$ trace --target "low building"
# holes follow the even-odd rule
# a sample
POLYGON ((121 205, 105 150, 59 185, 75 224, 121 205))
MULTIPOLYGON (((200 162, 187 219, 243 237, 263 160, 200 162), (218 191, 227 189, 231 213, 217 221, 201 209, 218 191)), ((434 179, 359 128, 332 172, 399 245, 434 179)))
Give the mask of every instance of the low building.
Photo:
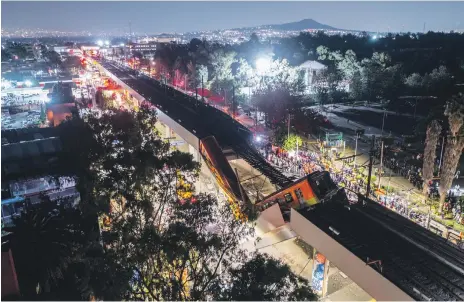
POLYGON ((304 71, 304 82, 307 87, 310 87, 314 82, 316 75, 327 68, 326 66, 316 61, 309 60, 302 63, 299 67, 300 69, 304 71))
POLYGON ((33 205, 41 202, 41 194, 48 196, 51 200, 62 199, 64 198, 73 203, 78 202, 80 197, 75 187, 76 183, 73 177, 65 176, 61 175, 72 175, 73 171, 66 171, 60 159, 63 153, 63 149, 61 139, 57 137, 58 131, 56 128, 33 128, 29 129, 2 131, 2 138, 6 138, 2 143, 1 149, 2 171, 2 192, 1 196, 2 216, 2 224, 7 225, 12 224, 12 219, 15 215, 19 215, 24 208, 26 203, 33 205))
POLYGON ((153 43, 153 42, 151 43, 135 43, 129 44, 129 49, 131 52, 136 51, 144 53, 150 52, 151 53, 155 52, 157 48, 157 43, 153 43))

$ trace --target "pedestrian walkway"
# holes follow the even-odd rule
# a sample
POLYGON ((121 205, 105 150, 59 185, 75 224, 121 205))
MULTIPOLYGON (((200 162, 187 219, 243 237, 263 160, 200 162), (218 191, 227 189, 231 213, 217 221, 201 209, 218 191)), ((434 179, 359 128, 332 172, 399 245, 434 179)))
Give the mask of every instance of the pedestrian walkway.
MULTIPOLYGON (((242 247, 249 251, 259 251, 282 261, 289 266, 294 273, 306 279, 311 283, 313 266, 312 253, 305 250, 298 244, 298 240, 295 233, 290 229, 288 224, 265 234, 260 233, 257 229, 257 236, 242 244, 242 247)), ((331 263, 328 273, 328 278, 327 297, 322 299, 326 301, 335 301, 332 297, 345 301, 367 301, 372 300, 370 296, 350 279, 345 275, 335 266, 331 263)))

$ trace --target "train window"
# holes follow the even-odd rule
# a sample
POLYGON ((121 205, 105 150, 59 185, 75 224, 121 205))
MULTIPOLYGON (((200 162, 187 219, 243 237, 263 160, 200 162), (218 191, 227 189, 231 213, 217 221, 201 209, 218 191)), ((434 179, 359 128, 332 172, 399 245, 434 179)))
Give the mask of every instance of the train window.
POLYGON ((286 202, 289 203, 293 202, 293 198, 291 194, 292 193, 288 193, 284 195, 285 199, 286 202))
POLYGON ((300 188, 298 188, 294 191, 297 198, 300 203, 302 203, 304 201, 303 194, 300 188))

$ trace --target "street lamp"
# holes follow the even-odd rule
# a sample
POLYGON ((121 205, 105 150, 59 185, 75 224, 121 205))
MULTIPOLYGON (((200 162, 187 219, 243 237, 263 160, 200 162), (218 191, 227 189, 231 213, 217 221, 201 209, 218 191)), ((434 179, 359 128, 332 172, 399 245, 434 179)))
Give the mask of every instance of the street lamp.
POLYGON ((99 46, 103 46, 103 41, 99 40, 97 42, 98 47, 99 46))
POLYGON ((259 75, 264 76, 265 73, 268 72, 271 66, 271 60, 268 58, 259 58, 256 62, 256 68, 258 72, 259 75))

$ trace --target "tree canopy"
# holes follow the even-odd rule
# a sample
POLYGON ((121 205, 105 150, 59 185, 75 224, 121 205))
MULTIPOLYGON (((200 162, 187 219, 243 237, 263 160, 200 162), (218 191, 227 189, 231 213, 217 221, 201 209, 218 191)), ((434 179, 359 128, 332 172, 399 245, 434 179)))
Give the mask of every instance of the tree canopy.
POLYGON ((44 298, 66 300, 95 299, 116 300, 190 300, 243 299, 246 292, 251 289, 247 297, 261 300, 294 299, 316 300, 306 281, 298 277, 285 265, 265 255, 256 254, 241 248, 241 240, 254 236, 253 226, 234 218, 229 202, 218 200, 213 196, 197 193, 194 185, 198 175, 198 164, 193 161, 191 155, 177 151, 160 137, 156 127, 156 116, 150 107, 143 105, 139 111, 124 111, 108 110, 102 113, 90 112, 81 119, 77 117, 61 124, 58 129, 68 136, 63 138, 63 163, 67 163, 76 172, 81 198, 78 209, 55 203, 44 203, 22 214, 13 230, 20 255, 23 275, 29 265, 35 268, 36 273, 27 277, 31 280, 27 286, 29 299, 44 298), (254 284, 245 284, 239 279, 246 275, 254 284), (87 231, 89 226, 98 226, 102 229, 100 237, 98 230, 87 231), (42 289, 38 295, 35 291, 37 283, 42 289), (265 270, 268 277, 258 275, 265 270), (40 234, 41 241, 34 240, 40 234), (44 257, 41 262, 36 257, 44 257))

